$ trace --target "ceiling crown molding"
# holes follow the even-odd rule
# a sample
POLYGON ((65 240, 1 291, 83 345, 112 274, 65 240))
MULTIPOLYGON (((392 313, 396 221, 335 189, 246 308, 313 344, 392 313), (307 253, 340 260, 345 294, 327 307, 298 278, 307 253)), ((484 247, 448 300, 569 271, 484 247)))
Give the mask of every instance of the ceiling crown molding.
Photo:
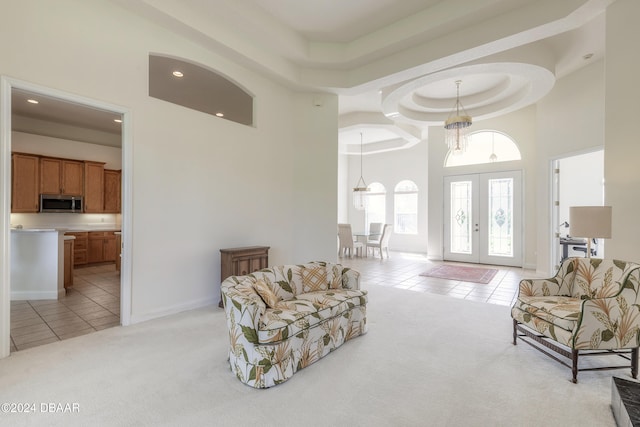
POLYGON ((615 0, 477 0, 471 2, 463 0, 448 0, 434 3, 431 7, 350 41, 341 43, 310 40, 278 20, 254 1, 227 1, 211 2, 191 0, 111 0, 119 5, 192 40, 215 52, 223 54, 261 73, 268 73, 278 80, 296 88, 320 89, 341 93, 369 90, 371 85, 386 86, 405 80, 452 67, 570 30, 594 17, 615 0))

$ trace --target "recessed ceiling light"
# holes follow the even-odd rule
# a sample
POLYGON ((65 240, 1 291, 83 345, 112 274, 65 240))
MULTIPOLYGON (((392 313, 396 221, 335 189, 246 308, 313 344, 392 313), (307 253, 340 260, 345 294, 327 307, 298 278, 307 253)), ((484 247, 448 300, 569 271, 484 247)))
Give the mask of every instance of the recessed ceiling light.
POLYGON ((172 74, 176 77, 183 77, 184 75, 183 73, 177 70, 175 72, 174 70, 172 74))
POLYGON ((224 117, 224 113, 220 112, 219 112, 215 114, 217 117, 224 117))
POLYGON ((28 99, 27 102, 34 104, 38 104, 40 102, 34 99, 28 99))
POLYGON ((114 119, 114 122, 118 123, 122 123, 122 120, 120 119, 114 119))

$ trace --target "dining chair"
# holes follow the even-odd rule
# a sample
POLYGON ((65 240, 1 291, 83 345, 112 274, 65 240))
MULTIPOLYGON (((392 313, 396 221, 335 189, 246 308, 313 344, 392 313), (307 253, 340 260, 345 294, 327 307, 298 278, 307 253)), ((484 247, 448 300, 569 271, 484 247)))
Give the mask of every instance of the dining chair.
POLYGON ((382 231, 382 234, 379 240, 371 241, 367 242, 366 247, 367 253, 370 247, 371 248, 374 256, 375 254, 375 249, 378 249, 381 259, 383 259, 383 250, 386 251, 387 257, 389 259, 389 251, 388 246, 390 237, 392 233, 393 227, 391 224, 384 224, 382 231))
POLYGON ((360 251, 360 257, 365 249, 364 243, 355 241, 353 237, 351 226, 350 224, 338 224, 339 250, 338 255, 341 257, 348 253, 350 257, 353 257, 354 251, 360 251))
POLYGON ((380 239, 381 232, 383 224, 383 223, 378 222, 374 222, 369 224, 369 235, 367 240, 370 241, 376 241, 380 239))

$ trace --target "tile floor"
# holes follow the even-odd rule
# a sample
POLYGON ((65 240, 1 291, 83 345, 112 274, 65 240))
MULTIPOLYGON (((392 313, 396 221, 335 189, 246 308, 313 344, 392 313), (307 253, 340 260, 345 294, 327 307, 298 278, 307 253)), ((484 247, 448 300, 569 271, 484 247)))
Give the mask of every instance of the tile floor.
POLYGON ((10 348, 12 352, 69 338, 120 325, 120 274, 115 269, 115 264, 102 265, 80 268, 74 270, 74 286, 67 289, 67 295, 57 300, 11 301, 10 328, 11 344, 10 348))
POLYGON ((513 303, 519 283, 522 278, 532 278, 537 277, 535 271, 512 267, 431 261, 427 259, 425 255, 397 252, 391 252, 389 257, 382 260, 378 257, 343 257, 338 259, 339 263, 357 270, 361 273, 361 286, 372 284, 395 287, 412 291, 434 293, 458 298, 508 306, 513 303), (476 267, 495 268, 499 271, 488 284, 484 284, 420 276, 419 274, 425 272, 434 266, 443 264, 466 265, 476 267))

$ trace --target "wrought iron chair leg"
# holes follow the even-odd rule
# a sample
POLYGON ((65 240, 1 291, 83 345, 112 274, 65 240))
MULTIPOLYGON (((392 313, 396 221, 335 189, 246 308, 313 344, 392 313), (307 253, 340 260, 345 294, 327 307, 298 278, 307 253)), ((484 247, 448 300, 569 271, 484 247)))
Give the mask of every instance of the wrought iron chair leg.
POLYGON ((516 345, 517 343, 517 326, 518 322, 514 319, 513 320, 513 345, 516 345))

